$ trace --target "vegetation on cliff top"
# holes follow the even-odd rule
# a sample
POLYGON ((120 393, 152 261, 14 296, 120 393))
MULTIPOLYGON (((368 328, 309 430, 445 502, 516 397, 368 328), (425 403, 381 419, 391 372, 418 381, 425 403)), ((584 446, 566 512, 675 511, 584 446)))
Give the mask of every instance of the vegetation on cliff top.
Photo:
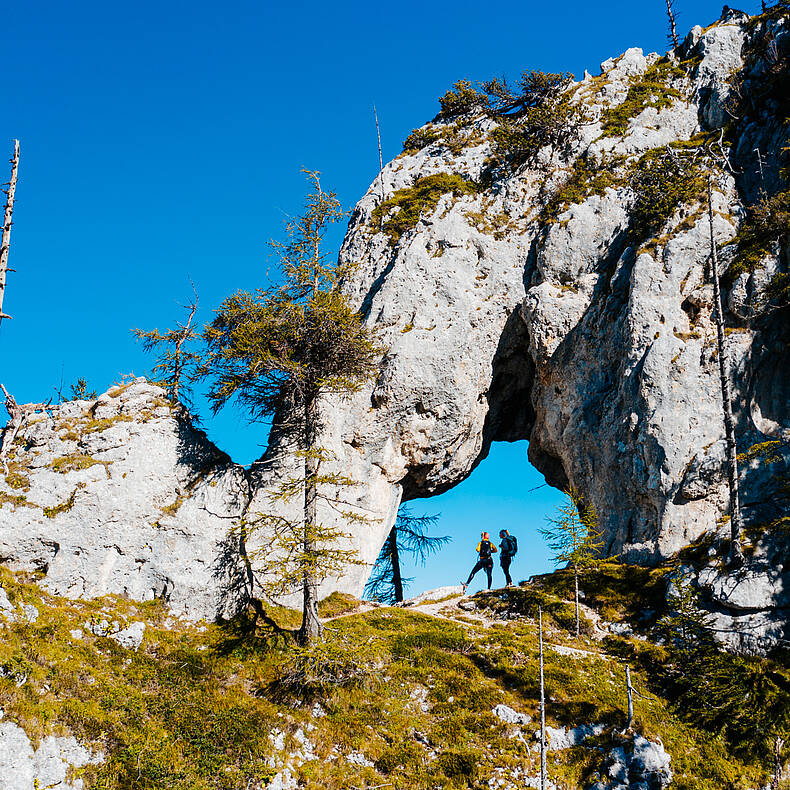
POLYGON ((432 175, 421 177, 416 180, 413 186, 398 190, 374 210, 372 218, 375 227, 379 227, 389 236, 393 243, 397 243, 402 235, 415 227, 421 216, 433 213, 442 195, 451 194, 456 197, 475 194, 479 188, 475 183, 456 174, 438 173, 432 175))

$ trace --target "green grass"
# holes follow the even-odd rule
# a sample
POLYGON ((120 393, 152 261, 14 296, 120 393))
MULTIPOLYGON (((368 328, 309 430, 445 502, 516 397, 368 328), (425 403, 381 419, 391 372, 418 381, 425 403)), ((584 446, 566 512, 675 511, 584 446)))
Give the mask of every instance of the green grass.
MULTIPOLYGON (((326 648, 312 648, 302 656, 289 639, 276 639, 266 630, 250 631, 247 618, 200 629, 180 622, 165 628, 167 615, 161 603, 136 604, 110 597, 91 602, 71 601, 44 594, 35 586, 0 568, 0 580, 13 602, 34 604, 40 611, 38 621, 0 625, 0 663, 9 677, 0 678, 0 706, 35 739, 64 728, 107 754, 107 762, 83 771, 87 788, 165 790, 237 790, 268 781, 285 755, 277 753, 268 734, 275 728, 285 733, 286 751, 295 751, 298 727, 309 736, 317 758, 293 769, 303 787, 333 789, 382 785, 413 790, 486 787, 496 768, 519 768, 536 775, 539 756, 509 732, 490 712, 500 702, 536 717, 538 700, 536 625, 529 615, 537 598, 550 604, 545 637, 550 644, 576 644, 564 628, 566 576, 542 577, 534 588, 514 590, 515 603, 502 599, 502 615, 526 614, 485 628, 388 606, 339 617, 328 624, 326 648), (124 650, 108 638, 92 636, 83 623, 103 618, 127 623, 142 618, 148 625, 140 652, 124 650), (357 766, 335 756, 360 750, 376 767, 357 766), (316 701, 327 715, 314 719, 309 712, 316 701), (85 631, 82 641, 69 636, 74 627, 85 631), (29 680, 18 688, 13 678, 26 675, 29 680)), ((600 722, 622 727, 625 701, 622 663, 588 639, 582 643, 592 656, 577 659, 546 650, 547 718, 553 726, 600 722)), ((722 742, 685 724, 662 697, 651 694, 637 700, 635 729, 649 737, 661 737, 672 757, 676 788, 702 790, 758 786, 761 777, 755 769, 728 756, 722 742)), ((591 577, 582 583, 586 593, 624 611, 635 611, 653 600, 658 572, 645 570, 634 576, 612 564, 597 582, 591 577), (624 594, 643 583, 633 603, 618 600, 624 594)), ((550 776, 562 790, 578 788, 601 763, 597 752, 579 748, 551 755, 550 776)), ((323 601, 324 614, 345 612, 357 602, 344 595, 323 601)), ((635 686, 646 693, 650 687, 650 671, 633 664, 635 686)), ((534 727, 528 726, 523 735, 531 743, 534 727)), ((636 651, 648 645, 633 639, 636 651)))
POLYGON ((607 137, 622 137, 627 133, 630 119, 637 117, 642 111, 651 106, 659 110, 669 107, 677 99, 682 97, 682 93, 671 85, 672 81, 685 76, 683 70, 663 57, 654 64, 643 74, 636 77, 629 87, 626 98, 621 104, 606 109, 602 116, 602 136, 607 137))
POLYGON ((565 182, 545 205, 541 213, 541 223, 545 225, 556 221, 558 216, 571 205, 579 204, 593 195, 603 196, 608 188, 615 188, 627 182, 626 176, 618 173, 618 169, 624 162, 623 156, 605 160, 598 164, 589 157, 584 155, 576 159, 565 182))
POLYGON ((112 462, 98 460, 84 453, 75 453, 55 458, 50 465, 53 470, 62 474, 87 469, 95 465, 102 464, 107 468, 112 462))

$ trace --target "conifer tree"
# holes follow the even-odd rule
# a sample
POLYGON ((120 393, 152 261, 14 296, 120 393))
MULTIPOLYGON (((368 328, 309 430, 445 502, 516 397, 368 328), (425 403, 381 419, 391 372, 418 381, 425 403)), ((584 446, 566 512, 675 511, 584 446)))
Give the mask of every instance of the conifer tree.
MULTIPOLYGON (((351 268, 336 260, 332 262, 320 246, 329 225, 345 217, 335 193, 322 191, 318 173, 309 172, 310 191, 303 215, 286 224, 286 242, 272 242, 280 260, 284 281, 281 286, 233 294, 222 303, 213 322, 203 331, 209 354, 202 371, 213 379, 209 397, 216 412, 232 398, 248 410, 252 419, 274 418, 278 432, 294 438, 303 467, 298 478, 286 480, 272 495, 272 504, 301 497, 301 518, 295 522, 274 514, 262 514, 252 525, 274 527, 280 550, 270 553, 271 563, 283 563, 269 576, 285 575, 278 581, 292 585, 298 575, 303 594, 303 620, 299 638, 307 643, 322 635, 318 612, 318 587, 321 579, 352 559, 349 553, 337 548, 343 533, 319 522, 318 501, 332 496, 323 492, 354 484, 345 477, 325 473, 321 467, 331 459, 318 440, 321 427, 320 400, 327 393, 347 394, 357 390, 376 373, 380 351, 372 330, 364 325, 362 315, 350 306, 341 287, 351 268)), ((348 509, 340 514, 345 519, 363 519, 348 509)))
POLYGON ((711 618, 699 605, 697 593, 688 579, 682 577, 674 579, 668 595, 669 609, 656 625, 658 632, 666 642, 672 654, 673 662, 682 673, 686 672, 694 661, 699 661, 703 655, 710 655, 715 646, 713 635, 711 618))
POLYGON ((566 501, 558 507, 558 516, 546 518, 550 526, 540 530, 553 552, 555 563, 566 563, 573 568, 575 591, 575 631, 578 639, 580 632, 579 601, 579 575, 580 571, 594 567, 598 561, 600 551, 605 544, 598 526, 598 519, 594 507, 584 502, 580 493, 571 486, 565 493, 566 501))
POLYGON ((437 552, 443 545, 451 540, 450 536, 431 536, 426 533, 438 522, 439 515, 417 516, 413 515, 407 506, 401 506, 396 521, 379 554, 365 589, 366 596, 383 603, 396 603, 404 600, 404 590, 413 579, 402 577, 401 558, 404 552, 411 554, 423 566, 429 556, 437 552))
POLYGON ((140 329, 132 330, 135 337, 143 342, 143 349, 147 352, 158 352, 158 360, 153 369, 154 373, 161 376, 171 402, 176 403, 180 401, 188 405, 191 399, 191 391, 187 382, 192 381, 196 370, 201 361, 201 355, 190 348, 190 344, 199 337, 197 330, 193 323, 198 304, 198 298, 193 286, 194 299, 184 308, 188 311, 186 322, 177 324, 176 328, 161 332, 157 329, 147 332, 140 329))

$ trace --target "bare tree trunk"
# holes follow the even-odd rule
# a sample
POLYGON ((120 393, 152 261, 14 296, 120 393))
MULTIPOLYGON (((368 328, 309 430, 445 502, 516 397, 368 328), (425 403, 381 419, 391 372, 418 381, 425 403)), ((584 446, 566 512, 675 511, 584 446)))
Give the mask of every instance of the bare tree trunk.
MULTIPOLYGON (((381 144, 379 123, 375 106, 374 104, 374 115, 377 133, 378 150, 380 166, 379 176, 381 199, 381 204, 383 205, 385 201, 385 197, 383 179, 383 161, 381 144)), ((383 215, 381 221, 383 224, 383 215)))
POLYGON ((1 382, 0 388, 5 397, 5 407, 9 415, 9 419, 3 430, 0 445, 0 460, 4 473, 8 474, 7 458, 12 445, 26 417, 31 414, 41 411, 45 412, 50 408, 49 404, 41 403, 34 403, 19 405, 1 382))
POLYGON ((545 707, 544 664, 543 634, 542 621, 542 607, 539 607, 539 646, 540 700, 540 759, 541 763, 540 770, 540 790, 547 790, 547 769, 545 707))
POLYGON ((302 643, 306 644, 322 638, 322 627, 318 614, 318 584, 313 564, 317 550, 315 532, 318 517, 317 512, 317 480, 319 468, 319 461, 315 446, 318 418, 316 397, 312 394, 305 403, 305 451, 304 520, 303 547, 305 560, 303 572, 303 620, 299 636, 302 643))
POLYGON ((782 768, 781 752, 785 742, 783 738, 776 736, 774 743, 774 773, 771 785, 771 790, 779 790, 781 780, 782 768))
POLYGON ((0 461, 3 467, 4 473, 8 475, 7 457, 9 451, 24 420, 24 411, 16 402, 14 398, 10 395, 1 383, 0 388, 5 396, 5 406, 9 416, 9 420, 4 428, 3 433, 2 443, 0 443, 0 461))
POLYGON ((578 570, 577 566, 574 564, 575 597, 575 632, 577 640, 580 636, 580 623, 579 600, 579 593, 578 570))
POLYGON ((178 402, 180 387, 180 379, 182 372, 182 348, 184 343, 191 335, 190 329, 197 307, 198 299, 195 293, 195 298, 189 306, 190 310, 187 323, 182 328, 175 346, 174 355, 175 353, 173 385, 171 392, 171 400, 174 404, 178 402))
POLYGON ((397 540, 397 527, 393 527, 389 536, 393 575, 393 583, 396 602, 402 602, 404 598, 402 577, 399 559, 399 554, 397 540))
POLYGON ((729 377, 729 369, 725 344, 724 322, 719 279, 718 257, 714 233, 714 218, 712 206, 712 194, 711 177, 708 176, 707 187, 710 246, 710 254, 714 295, 714 317, 717 333, 718 358, 727 454, 727 468, 730 498, 731 545, 729 559, 730 564, 737 567, 743 563, 743 555, 740 543, 742 527, 739 500, 737 450, 733 419, 729 377))
POLYGON ((677 48, 679 44, 676 27, 676 23, 673 4, 673 0, 666 0, 666 5, 670 32, 669 37, 672 42, 673 47, 677 48))
POLYGON ((627 717, 626 730, 630 729, 632 725, 634 715, 633 694, 633 687, 631 681, 630 666, 626 665, 625 673, 626 671, 627 699, 627 717))
POLYGON ((20 149, 18 140, 14 140, 14 154, 11 160, 12 166, 11 178, 6 192, 7 198, 5 207, 4 220, 0 242, 0 324, 3 318, 10 318, 12 317, 3 313, 3 305, 6 280, 8 269, 8 262, 15 193, 16 188, 20 149))

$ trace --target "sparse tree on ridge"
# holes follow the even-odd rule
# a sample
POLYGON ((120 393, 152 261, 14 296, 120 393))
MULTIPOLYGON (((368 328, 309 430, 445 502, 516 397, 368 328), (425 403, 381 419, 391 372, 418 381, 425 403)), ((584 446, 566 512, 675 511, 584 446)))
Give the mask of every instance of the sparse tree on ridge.
POLYGON ((157 328, 151 331, 133 330, 135 337, 143 342, 143 349, 147 352, 158 352, 157 363, 153 369, 155 375, 160 376, 167 389, 170 400, 174 403, 181 401, 189 405, 191 394, 188 383, 192 380, 197 367, 201 362, 201 355, 190 348, 189 344, 200 336, 193 323, 198 304, 198 298, 193 286, 194 299, 184 308, 188 311, 186 323, 178 323, 176 328, 160 332, 157 328))
POLYGON ((389 534, 379 554, 365 589, 366 596, 384 603, 396 603, 404 600, 404 590, 413 579, 403 577, 400 562, 404 552, 413 555, 420 564, 424 565, 428 557, 437 552, 443 545, 451 540, 450 536, 431 536, 426 533, 438 522, 439 515, 416 516, 412 514, 407 506, 401 506, 395 524, 389 534))
MULTIPOLYGON (((342 291, 342 282, 351 269, 323 251, 321 245, 328 226, 346 217, 335 194, 322 191, 318 173, 309 172, 310 191, 303 215, 288 222, 286 242, 273 242, 285 280, 282 285, 249 293, 240 291, 225 300, 204 332, 209 354, 202 371, 212 379, 209 397, 216 412, 232 398, 248 410, 253 419, 274 418, 279 432, 293 438, 304 466, 297 478, 285 481, 271 496, 278 501, 301 499, 301 518, 294 522, 273 514, 259 514, 250 524, 251 528, 266 527, 275 530, 280 550, 271 553, 272 562, 287 556, 288 577, 303 587, 303 618, 300 637, 304 643, 320 638, 322 630, 318 615, 318 587, 322 578, 351 560, 348 552, 338 548, 343 533, 321 523, 318 511, 319 499, 336 508, 343 520, 365 520, 365 516, 334 501, 338 490, 354 483, 347 478, 323 472, 322 466, 331 460, 328 452, 319 445, 321 396, 330 393, 349 394, 361 388, 376 373, 381 352, 373 331, 366 327, 359 312, 351 307, 342 291)), ((273 568, 275 575, 286 568, 273 568)))
POLYGON ((546 518, 550 526, 539 530, 554 553, 554 560, 558 563, 567 563, 574 570, 575 598, 575 631, 578 639, 580 633, 579 594, 579 571, 593 567, 599 559, 599 553, 605 544, 598 526, 597 515, 592 505, 585 503, 580 493, 572 487, 565 492, 566 501, 558 507, 558 516, 546 518))
POLYGON ((88 390, 88 384, 86 379, 82 377, 79 377, 76 382, 70 385, 71 396, 73 400, 91 400, 97 398, 97 392, 94 390, 88 390))
POLYGON ((678 48, 679 44, 676 25, 676 15, 675 11, 674 0, 665 0, 668 20, 668 39, 672 44, 674 48, 678 48))

